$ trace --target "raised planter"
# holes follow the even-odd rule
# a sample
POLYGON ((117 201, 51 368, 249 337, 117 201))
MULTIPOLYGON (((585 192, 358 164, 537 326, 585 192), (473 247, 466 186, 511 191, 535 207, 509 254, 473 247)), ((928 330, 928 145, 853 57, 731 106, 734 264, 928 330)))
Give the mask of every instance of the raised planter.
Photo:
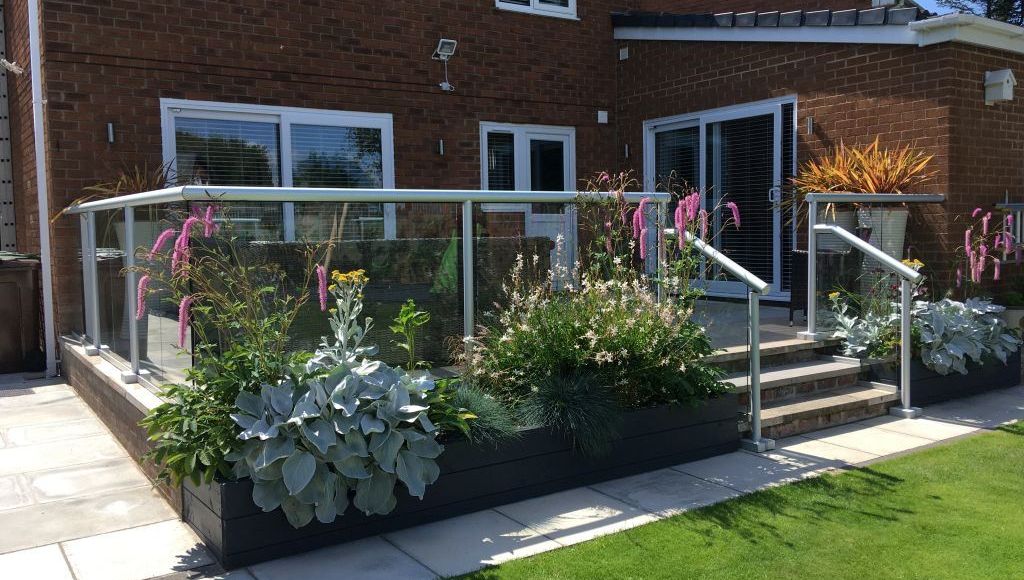
MULTIPOLYGON (((1011 387, 1019 384, 1021 377, 1021 352, 1019 350, 1008 358, 1007 365, 994 358, 987 361, 984 365, 968 362, 968 374, 964 375, 954 371, 947 375, 942 375, 924 366, 922 362, 916 359, 911 361, 911 406, 921 406, 973 395, 995 389, 1011 387)), ((895 385, 899 385, 899 365, 891 361, 872 361, 865 364, 871 379, 877 381, 895 385)))
POLYGON ((731 393, 694 408, 662 407, 627 412, 620 435, 608 454, 592 459, 573 451, 567 439, 544 429, 525 430, 519 439, 496 448, 472 445, 463 440, 448 442, 439 460, 441 475, 422 500, 406 495, 400 484, 397 509, 385 516, 366 516, 353 507, 329 525, 315 521, 299 530, 292 527, 280 510, 264 513, 251 500, 252 486, 250 480, 183 486, 183 518, 194 528, 225 568, 232 568, 446 518, 536 496, 721 454, 738 449, 737 396, 731 393))

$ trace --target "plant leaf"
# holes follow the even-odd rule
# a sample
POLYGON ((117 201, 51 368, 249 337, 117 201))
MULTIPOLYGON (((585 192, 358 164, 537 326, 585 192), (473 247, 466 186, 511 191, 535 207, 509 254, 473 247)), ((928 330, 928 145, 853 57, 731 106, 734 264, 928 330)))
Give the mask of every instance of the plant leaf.
POLYGON ((301 450, 297 450, 286 459, 282 467, 283 480, 289 492, 293 496, 302 490, 311 481, 316 469, 316 459, 309 453, 301 450))

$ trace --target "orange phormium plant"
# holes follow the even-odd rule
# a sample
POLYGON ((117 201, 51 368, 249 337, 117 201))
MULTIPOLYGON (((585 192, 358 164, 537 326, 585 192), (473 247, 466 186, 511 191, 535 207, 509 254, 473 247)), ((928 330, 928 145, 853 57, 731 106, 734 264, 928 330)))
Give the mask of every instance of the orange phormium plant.
POLYGON ((871 193, 903 193, 931 177, 935 172, 926 172, 927 166, 934 157, 913 149, 908 145, 893 149, 883 149, 879 147, 879 140, 876 136, 875 142, 863 149, 851 149, 850 151, 854 158, 857 178, 855 182, 859 191, 871 193))
POLYGON ((798 191, 802 193, 823 192, 855 192, 857 177, 855 157, 845 145, 840 143, 839 147, 834 149, 830 155, 805 162, 796 176, 791 181, 798 191))

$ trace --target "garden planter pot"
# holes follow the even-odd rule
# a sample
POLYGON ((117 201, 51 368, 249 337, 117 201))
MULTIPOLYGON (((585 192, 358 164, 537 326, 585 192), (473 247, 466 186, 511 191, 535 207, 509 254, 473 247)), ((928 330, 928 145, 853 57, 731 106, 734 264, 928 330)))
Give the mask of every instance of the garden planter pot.
MULTIPOLYGON (((952 399, 971 396, 990 390, 1015 386, 1021 381, 1021 354, 1019 350, 1009 357, 1006 365, 996 359, 989 359, 983 366, 969 361, 967 376, 955 371, 947 375, 942 375, 925 367, 923 363, 916 359, 911 361, 911 405, 920 407, 952 399)), ((899 385, 899 365, 892 361, 865 361, 871 380, 899 385)))
POLYGON ((737 395, 729 394, 694 408, 662 407, 627 412, 619 436, 608 454, 593 459, 574 452, 566 439, 545 429, 525 430, 520 439, 503 444, 500 448, 473 445, 463 440, 448 442, 438 461, 442 472, 437 482, 427 488, 424 500, 409 496, 400 484, 396 489, 399 501, 395 511, 383 516, 366 516, 352 506, 331 524, 312 523, 300 529, 293 528, 280 510, 264 513, 251 501, 252 486, 249 480, 182 486, 183 518, 194 528, 225 567, 232 568, 454 516, 541 495, 729 452, 738 448, 737 395))
MULTIPOLYGON (((856 224, 856 213, 852 210, 837 210, 833 211, 825 206, 818 209, 817 224, 835 225, 851 233, 855 232, 856 224)), ((838 253, 845 253, 850 251, 850 246, 835 235, 826 234, 817 236, 817 248, 820 250, 826 250, 838 253)))
POLYGON ((898 260, 903 258, 906 230, 909 212, 906 208, 867 207, 858 210, 859 226, 870 231, 868 242, 888 255, 898 260))

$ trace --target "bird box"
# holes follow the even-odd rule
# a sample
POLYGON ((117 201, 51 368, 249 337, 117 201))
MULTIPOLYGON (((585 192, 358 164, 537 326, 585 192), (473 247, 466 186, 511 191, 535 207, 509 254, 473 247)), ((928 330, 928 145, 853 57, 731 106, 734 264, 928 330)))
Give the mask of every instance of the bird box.
POLYGON ((1010 69, 1004 69, 993 71, 987 71, 984 78, 985 94, 985 102, 987 106, 999 101, 1009 101, 1013 99, 1013 90, 1017 82, 1013 73, 1010 69))

